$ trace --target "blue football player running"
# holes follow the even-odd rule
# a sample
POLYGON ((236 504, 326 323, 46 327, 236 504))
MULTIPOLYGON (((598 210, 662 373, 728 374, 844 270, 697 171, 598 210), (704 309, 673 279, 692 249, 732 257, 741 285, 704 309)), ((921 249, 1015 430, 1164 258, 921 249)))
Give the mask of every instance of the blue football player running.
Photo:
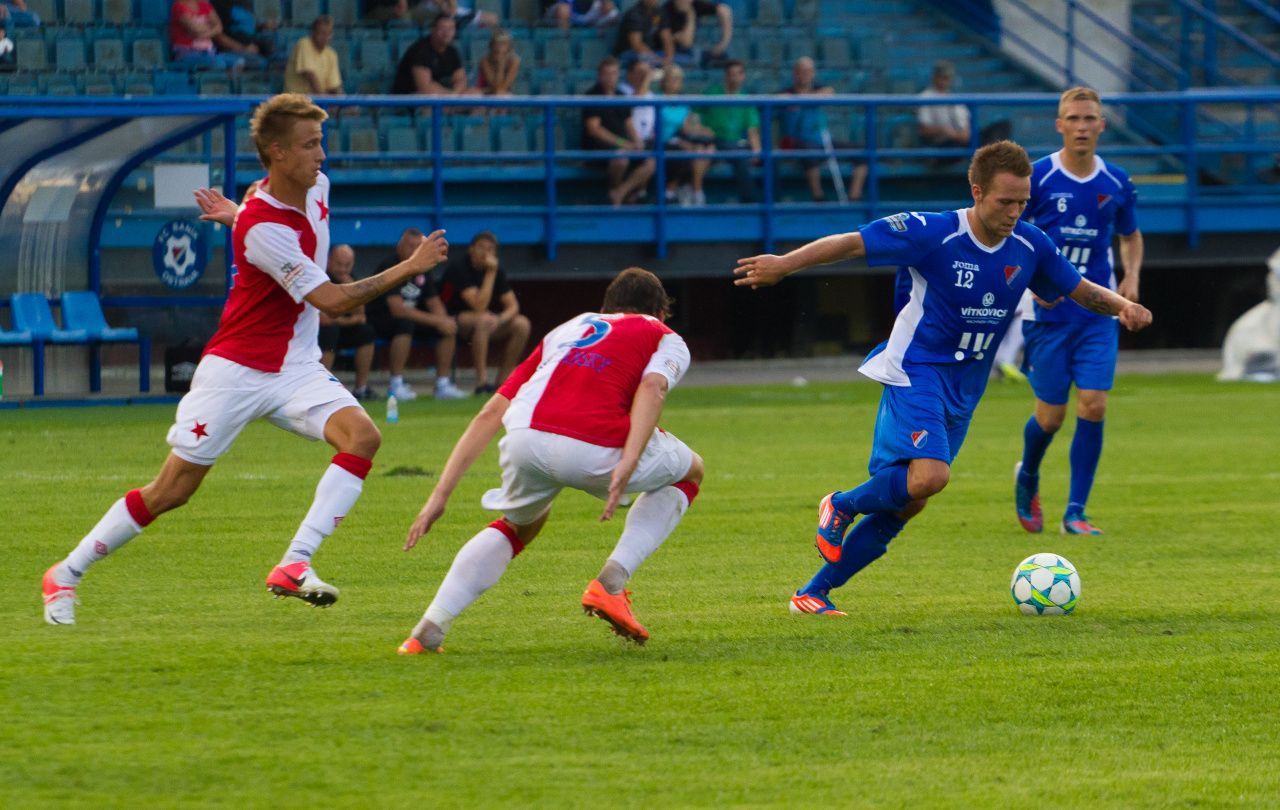
POLYGON ((783 256, 762 255, 738 260, 736 285, 767 287, 806 267, 865 256, 870 266, 906 266, 912 282, 909 297, 898 314, 889 339, 871 352, 859 371, 883 384, 869 467, 871 478, 853 489, 833 492, 820 500, 816 545, 826 564, 790 600, 791 612, 842 616, 827 594, 885 553, 888 544, 949 480, 950 467, 966 435, 971 417, 987 383, 995 351, 1026 289, 1049 301, 1066 295, 1092 311, 1118 316, 1125 326, 1136 331, 1151 323, 1150 311, 1079 275, 1041 230, 1020 219, 1030 197, 1032 166, 1022 146, 1003 140, 977 150, 969 167, 973 207, 944 213, 899 213, 865 225, 858 231, 821 238, 783 256))
MULTIPOLYGON (((1015 509, 1022 528, 1037 533, 1044 529, 1039 496, 1039 467, 1048 447, 1063 423, 1072 383, 1077 389, 1077 423, 1069 454, 1071 469, 1069 497, 1060 529, 1067 534, 1101 535, 1084 512, 1101 455, 1107 395, 1113 384, 1120 329, 1113 318, 1066 301, 1059 305, 1037 299, 1023 328, 1026 341, 1025 362, 1036 399, 1034 412, 1024 427, 1024 455, 1015 467, 1015 509)), ((1078 87, 1065 91, 1060 98, 1056 127, 1063 138, 1063 149, 1033 163, 1031 197, 1023 218, 1041 228, 1082 276, 1136 302, 1144 244, 1135 216, 1136 189, 1125 172, 1096 155, 1097 141, 1105 126, 1098 94, 1090 88, 1078 87), (1118 235, 1124 277, 1117 290, 1111 245, 1113 232, 1118 235)))

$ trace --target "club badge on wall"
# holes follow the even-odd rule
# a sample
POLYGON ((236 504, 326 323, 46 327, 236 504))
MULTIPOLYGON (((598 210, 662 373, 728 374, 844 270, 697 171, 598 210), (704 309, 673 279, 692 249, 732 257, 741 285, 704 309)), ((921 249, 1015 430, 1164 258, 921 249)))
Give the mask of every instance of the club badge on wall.
POLYGON ((202 277, 205 269, 205 252, 201 244, 201 232, 198 224, 190 220, 179 219, 166 223, 157 234, 153 244, 153 267, 156 274, 164 285, 172 289, 181 290, 191 287, 202 277))

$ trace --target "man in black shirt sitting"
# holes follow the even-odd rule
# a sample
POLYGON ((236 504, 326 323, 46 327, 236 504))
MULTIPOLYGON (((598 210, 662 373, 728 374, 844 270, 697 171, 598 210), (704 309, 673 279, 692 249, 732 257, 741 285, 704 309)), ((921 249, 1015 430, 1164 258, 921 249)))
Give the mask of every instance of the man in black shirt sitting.
MULTIPOLYGON (((582 145, 586 150, 607 150, 616 152, 643 151, 645 146, 637 135, 631 119, 631 108, 626 106, 584 107, 582 145)), ((656 167, 655 159, 649 158, 618 156, 608 160, 608 196, 613 206, 618 207, 641 196, 656 167)), ((607 56, 599 64, 596 83, 587 91, 586 95, 618 97, 619 62, 615 57, 607 56)))
POLYGON ((460 53, 453 43, 456 33, 456 22, 451 16, 442 15, 435 18, 429 35, 420 38, 411 44, 399 61, 391 91, 395 94, 448 95, 467 95, 475 92, 468 84, 460 53))

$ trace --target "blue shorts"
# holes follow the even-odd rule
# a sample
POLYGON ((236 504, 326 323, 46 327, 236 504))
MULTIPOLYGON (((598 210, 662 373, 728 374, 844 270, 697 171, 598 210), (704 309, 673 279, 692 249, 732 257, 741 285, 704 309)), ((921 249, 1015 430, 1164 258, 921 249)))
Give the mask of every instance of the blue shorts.
MULTIPOLYGON (((948 399, 936 381, 918 373, 913 373, 911 387, 884 385, 876 422, 872 452, 868 467, 871 476, 888 467, 906 463, 915 458, 932 458, 951 464, 965 439, 972 416, 972 408, 960 408, 948 404, 948 399)), ((984 367, 979 369, 985 377, 987 371, 984 367)))
POLYGON ((1107 391, 1113 387, 1118 345, 1119 324, 1115 319, 1101 318, 1078 322, 1047 322, 1023 321, 1025 342, 1024 365, 1036 398, 1050 405, 1063 405, 1067 403, 1072 383, 1077 389, 1107 391))

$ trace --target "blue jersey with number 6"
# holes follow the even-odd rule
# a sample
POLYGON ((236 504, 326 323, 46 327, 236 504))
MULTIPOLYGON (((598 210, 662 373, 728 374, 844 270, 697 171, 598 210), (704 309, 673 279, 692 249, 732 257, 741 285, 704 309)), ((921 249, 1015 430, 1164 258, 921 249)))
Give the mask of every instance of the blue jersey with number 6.
POLYGON ((981 244, 971 232, 966 210, 937 213, 900 213, 869 223, 861 229, 869 266, 902 265, 912 281, 909 296, 899 312, 889 339, 874 350, 860 369, 866 376, 891 386, 912 386, 909 370, 912 364, 955 364, 959 373, 967 374, 975 363, 989 367, 1023 293, 1029 288, 1042 298, 1053 299, 1070 294, 1080 282, 1080 275, 1065 261, 1042 230, 1020 220, 1011 235, 993 248, 981 244))
MULTIPOLYGON (((1113 234, 1128 235, 1138 229, 1135 212, 1137 191, 1129 176, 1121 169, 1095 155, 1093 171, 1086 177, 1078 177, 1067 172, 1061 162, 1060 153, 1055 152, 1033 163, 1031 196, 1023 218, 1045 232, 1068 261, 1085 278, 1114 291, 1116 284, 1112 246, 1113 234)), ((1093 321, 1110 317, 1084 309, 1073 301, 1065 301, 1051 309, 1035 306, 1033 320, 1051 322, 1093 321)))

